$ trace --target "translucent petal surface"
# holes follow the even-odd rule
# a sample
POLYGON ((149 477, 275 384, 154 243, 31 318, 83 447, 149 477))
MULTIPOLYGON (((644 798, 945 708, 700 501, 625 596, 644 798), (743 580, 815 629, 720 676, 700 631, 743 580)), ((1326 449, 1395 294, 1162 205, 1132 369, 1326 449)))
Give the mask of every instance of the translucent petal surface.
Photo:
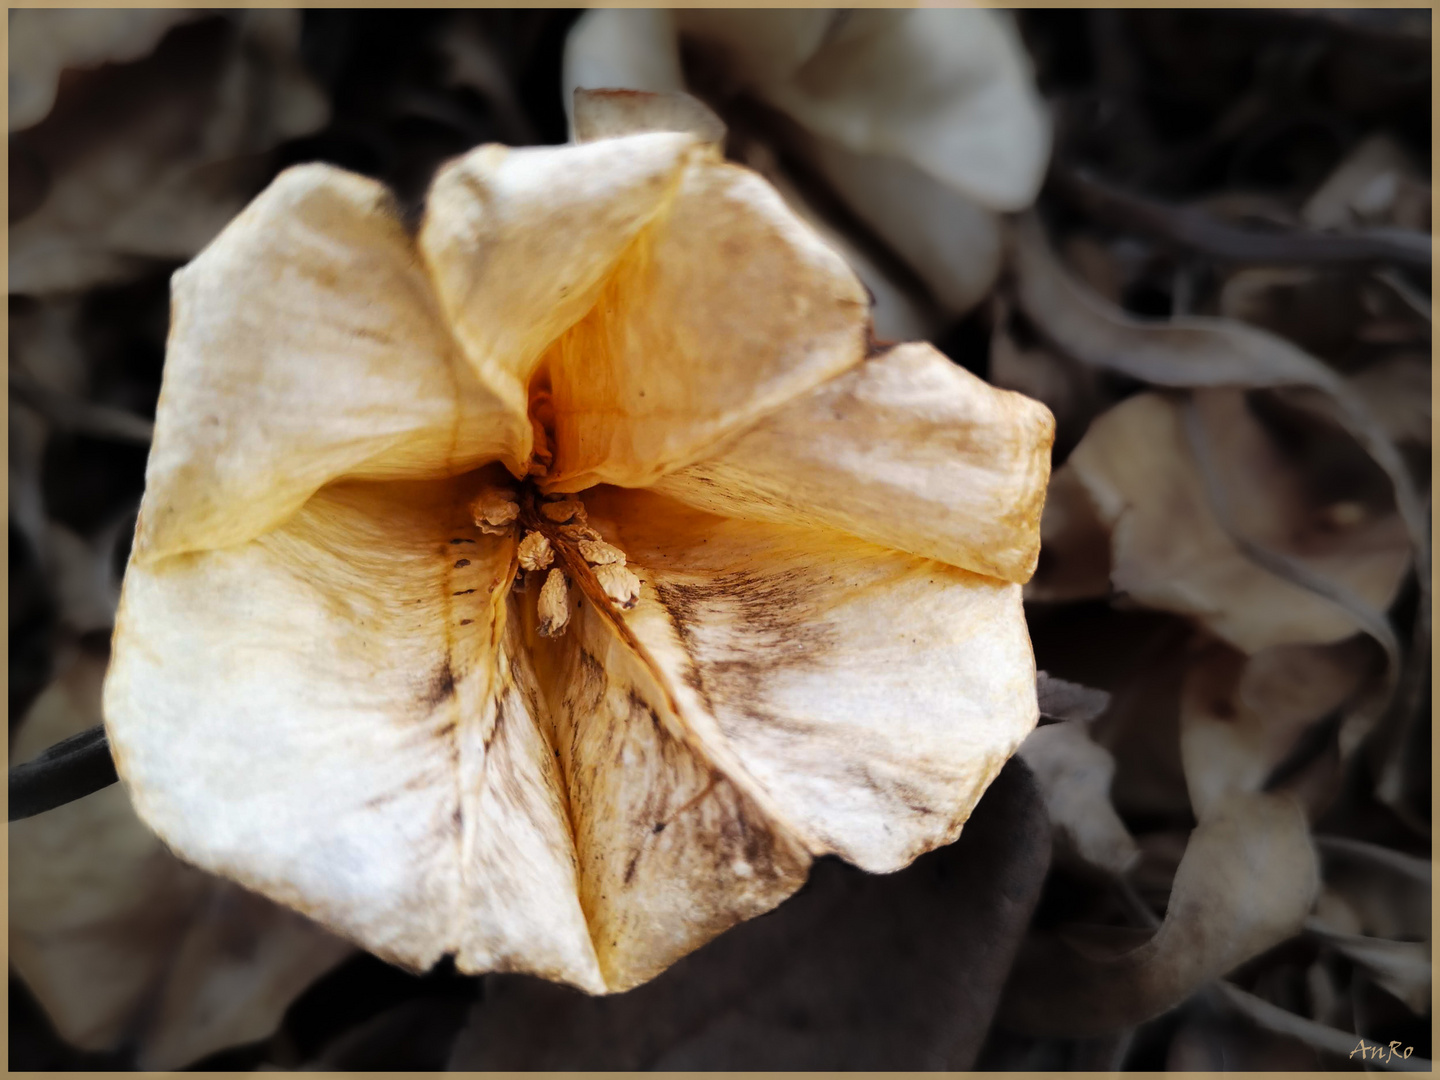
POLYGON ((717 518, 649 493, 610 491, 590 498, 593 522, 623 548, 643 583, 640 604, 624 620, 654 661, 688 729, 714 763, 817 852, 833 852, 875 873, 898 869, 923 852, 952 840, 989 782, 1037 720, 1033 662, 1017 586, 827 532, 717 518))
POLYGON ((703 509, 729 516, 843 530, 857 537, 1011 582, 1028 580, 1038 559, 1040 517, 1048 475, 1053 419, 1043 405, 1021 395, 991 387, 926 344, 906 344, 872 358, 764 420, 717 455, 663 478, 654 489, 703 509))
MULTIPOLYGON (((548 487, 574 492, 599 482, 644 487, 669 470, 691 463, 713 444, 859 362, 864 354, 869 309, 864 289, 841 257, 788 210, 778 193, 754 173, 704 155, 685 168, 666 212, 641 235, 611 276, 591 312, 558 340, 545 359, 555 410, 556 457, 548 487)), ((630 142, 626 139, 587 144, 582 150, 630 142)), ((640 134, 639 140, 674 137, 640 134)))
POLYGON ((172 323, 136 550, 142 559, 241 543, 282 522, 322 485, 339 477, 436 477, 454 475, 499 458, 517 470, 529 451, 530 426, 522 411, 505 405, 477 379, 451 340, 413 247, 382 185, 324 165, 287 170, 196 259, 174 277, 172 323))
POLYGON ((343 486, 323 491, 286 525, 247 545, 130 568, 117 623, 115 654, 105 691, 107 726, 119 768, 139 814, 181 857, 297 908, 392 961, 421 969, 453 951, 460 967, 520 968, 599 990, 590 943, 576 897, 573 854, 551 755, 527 717, 530 697, 505 642, 504 593, 513 557, 513 540, 479 536, 467 519, 461 482, 343 486))

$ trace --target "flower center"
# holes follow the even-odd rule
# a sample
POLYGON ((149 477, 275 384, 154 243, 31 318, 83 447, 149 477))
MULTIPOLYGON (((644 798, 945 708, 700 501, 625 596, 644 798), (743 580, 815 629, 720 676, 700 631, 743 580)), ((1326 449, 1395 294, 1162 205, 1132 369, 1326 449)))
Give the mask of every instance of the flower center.
POLYGON ((564 633, 569 621, 569 591, 573 582, 594 602, 610 604, 623 609, 634 608, 639 596, 639 579, 627 568, 625 552, 610 544, 589 524, 585 506, 578 494, 548 495, 541 493, 529 479, 517 488, 487 487, 470 503, 474 521, 484 534, 519 536, 517 556, 522 577, 518 587, 525 590, 539 575, 544 575, 537 603, 539 634, 550 638, 564 633))

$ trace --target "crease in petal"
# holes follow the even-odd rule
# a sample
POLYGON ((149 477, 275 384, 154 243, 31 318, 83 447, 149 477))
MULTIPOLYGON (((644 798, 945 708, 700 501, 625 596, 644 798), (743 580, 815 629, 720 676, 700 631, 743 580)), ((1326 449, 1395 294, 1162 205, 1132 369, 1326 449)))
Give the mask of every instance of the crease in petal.
POLYGON ((1034 665, 1017 585, 825 531, 719 518, 649 492, 602 489, 589 498, 592 524, 622 550, 642 582, 640 603, 621 617, 648 654, 686 727, 712 760, 817 854, 832 852, 872 872, 889 872, 956 837, 980 795, 1038 719, 1034 665))
POLYGON ((530 426, 523 410, 503 403, 468 368, 447 331, 410 239, 383 185, 329 166, 311 165, 288 169, 173 280, 172 321, 136 548, 140 562, 245 543, 289 518, 322 485, 340 479, 432 478, 454 475, 498 459, 516 472, 529 453, 530 426))
MULTIPOLYGON (((735 924, 773 908, 803 884, 811 859, 804 845, 710 760, 674 711, 672 696, 657 683, 645 659, 591 603, 572 595, 572 619, 563 637, 542 638, 531 632, 529 643, 540 685, 546 689, 555 759, 564 773, 578 860, 579 895, 608 992, 624 991, 659 974, 673 962, 735 924)), ((536 626, 534 588, 523 597, 525 626, 536 626)))
POLYGON ((554 343, 541 368, 555 417, 555 463, 545 485, 548 491, 577 491, 601 482, 633 487, 648 485, 666 472, 692 463, 719 441, 863 360, 866 348, 869 304, 862 286, 841 256, 788 209, 776 190, 749 170, 719 161, 713 149, 695 155, 684 170, 666 212, 636 238, 587 315, 554 343))
POLYGON ((511 410, 528 410, 530 381, 547 347, 594 306, 602 287, 637 236, 669 204, 686 164, 703 148, 692 135, 674 132, 654 132, 574 146, 513 149, 498 145, 484 145, 442 168, 431 187, 418 244, 444 313, 472 368, 511 410))
POLYGON ((515 557, 513 538, 479 533, 467 509, 483 479, 331 485, 285 524, 252 543, 130 567, 117 620, 113 662, 105 684, 106 726, 119 770, 141 818, 183 859, 288 904, 389 961, 422 970, 450 952, 464 965, 490 962, 528 971, 520 956, 534 956, 539 973, 584 986, 595 986, 594 962, 571 882, 573 860, 542 746, 501 669, 505 598, 515 557))
POLYGON ((835 529, 874 543, 1010 582, 1028 581, 1039 557, 1041 512, 1048 478, 1054 422, 1046 407, 1026 397, 987 385, 927 344, 905 344, 870 359, 761 421, 715 456, 662 478, 651 489, 711 513, 809 528, 835 529))

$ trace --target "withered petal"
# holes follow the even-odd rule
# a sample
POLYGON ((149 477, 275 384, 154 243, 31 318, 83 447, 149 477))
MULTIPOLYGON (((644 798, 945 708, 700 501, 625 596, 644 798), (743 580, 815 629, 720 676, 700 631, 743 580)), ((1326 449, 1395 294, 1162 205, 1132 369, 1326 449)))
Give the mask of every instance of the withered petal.
MULTIPOLYGON (((577 860, 579 895, 607 989, 623 991, 645 981, 734 924, 773 908, 803 884, 811 859, 804 846, 767 811, 713 763, 676 712, 673 697, 595 605, 581 601, 564 637, 544 639, 531 634, 531 650, 545 694, 554 753, 567 789, 577 860)), ((520 626, 535 626, 534 591, 514 600, 520 626)))
POLYGON ((507 639, 505 598, 514 558, 513 539, 479 534, 466 511, 477 484, 465 480, 334 485, 317 494, 285 525, 248 544, 129 568, 117 622, 114 657, 105 688, 106 724, 117 766, 140 816, 180 857, 287 904, 391 961, 422 970, 450 952, 461 968, 522 970, 603 990, 578 899, 569 826, 552 754, 530 718, 535 692, 507 639))
MULTIPOLYGON (((285 1009, 313 980, 350 953, 351 947, 301 916, 180 862, 140 823, 120 788, 111 788, 10 827, 10 960, 63 1038, 86 1050, 112 1050, 131 1043, 142 1070, 183 1067, 214 1051, 267 1036, 275 1030, 285 1009)), ((83 653, 41 694, 17 731, 11 759, 24 759, 37 749, 92 726, 99 719, 103 658, 83 653)))
POLYGON ((471 366, 510 408, 527 409, 529 383, 549 345, 595 306, 605 284, 641 230, 661 214, 673 194, 688 161, 705 149, 692 135, 658 132, 576 146, 513 149, 498 145, 483 145, 441 169, 430 190, 418 244, 449 323, 471 366))
POLYGON ((531 435, 524 411, 502 403, 471 371, 445 329, 438 306, 387 190, 374 181, 324 165, 308 165, 283 172, 202 254, 174 277, 172 323, 136 548, 138 561, 243 543, 280 524, 324 484, 340 478, 429 478, 455 475, 497 459, 522 473, 531 435))
POLYGON ((1040 548, 1040 518, 1048 476, 1054 421, 1046 407, 1021 395, 989 386, 926 344, 906 344, 872 358, 766 418, 715 456, 662 478, 652 489, 712 513, 805 527, 837 529, 872 542, 1006 581, 1025 582, 1034 571, 1040 548))
POLYGON ((589 499, 593 524, 624 552, 643 585, 638 606, 620 617, 643 651, 694 742, 718 769, 815 854, 835 853, 867 870, 886 873, 955 838, 986 786, 1038 720, 1034 666, 1017 585, 872 545, 834 532, 720 518, 648 492, 602 489, 589 499))
MULTIPOLYGON (((712 147, 688 161, 665 208, 627 251, 585 317, 558 338, 544 359, 556 415, 555 461, 546 485, 549 490, 577 491, 601 482, 637 488, 698 459, 720 441, 861 361, 865 355, 869 305, 864 289, 840 255, 791 212, 775 189, 750 170, 719 161, 712 147)), ((650 134, 586 144, 570 153, 675 136, 650 134)))

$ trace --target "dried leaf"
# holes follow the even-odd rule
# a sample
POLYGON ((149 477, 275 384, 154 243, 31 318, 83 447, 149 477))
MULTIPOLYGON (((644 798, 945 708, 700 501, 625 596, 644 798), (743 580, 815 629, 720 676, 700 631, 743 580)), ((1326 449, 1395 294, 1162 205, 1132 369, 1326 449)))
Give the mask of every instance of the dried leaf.
POLYGON ((1315 838, 1323 861, 1325 881, 1359 917, 1355 932, 1375 937, 1399 940, 1431 940, 1431 865, 1428 860, 1355 839, 1320 834, 1315 838))
POLYGON ((591 999, 564 988, 516 976, 487 976, 484 997, 454 1049, 451 1069, 701 1069, 970 1068, 985 1036, 997 994, 1036 899, 1048 860, 1049 840, 1039 794, 1024 768, 1012 762, 981 800, 959 841, 892 875, 872 876, 831 860, 817 863, 806 888, 767 917, 739 926, 685 959, 652 983, 624 995, 591 999))
POLYGON ((199 13, 184 8, 140 10, 91 10, 17 9, 10 14, 8 28, 10 45, 9 96, 9 132, 27 128, 43 119, 53 106, 61 77, 65 71, 133 61, 148 54, 172 26, 197 18, 199 13))
POLYGON ((1413 161, 1400 144, 1383 133, 1364 138, 1354 147, 1306 202, 1301 212, 1306 224, 1319 229, 1338 229, 1363 224, 1391 224, 1416 229, 1429 230, 1429 189, 1418 174, 1413 161))
MULTIPOLYGON (((1068 461, 1111 531, 1113 586, 1147 606, 1189 615, 1244 651, 1253 652, 1276 645, 1332 642, 1385 623, 1377 613, 1362 622, 1355 612, 1254 564, 1216 519, 1200 468, 1192 456, 1179 407, 1159 394, 1138 394, 1098 418, 1068 461)), ((1248 412, 1240 391, 1213 390, 1196 393, 1196 403, 1206 419, 1219 473, 1225 477, 1231 518, 1242 535, 1284 555, 1359 598, 1373 613, 1384 610, 1397 593, 1409 562, 1404 525, 1396 515, 1362 513, 1358 519, 1338 519, 1309 495, 1305 480, 1248 412)))
MULTIPOLYGON (((133 63, 106 67, 65 84, 49 117, 12 139, 12 153, 24 156, 49 177, 49 185, 26 216, 10 225, 10 291, 43 296, 126 279, 148 270, 155 259, 185 259, 199 251, 244 204, 264 177, 266 152, 285 139, 309 133, 324 124, 329 108, 298 62, 299 12, 254 10, 223 21, 210 18, 174 29, 151 55, 133 63)), ((31 12, 37 18, 77 18, 82 12, 31 12)))
POLYGON ((1307 931, 1364 969, 1377 984, 1403 1002, 1418 1016, 1428 1013, 1431 1001, 1431 951, 1429 942, 1394 941, 1355 934, 1338 933, 1307 922, 1307 931))
POLYGON ((1109 791, 1116 765, 1110 753, 1093 742, 1083 722, 1075 721, 1046 725, 1033 731, 1017 751, 1034 773, 1043 793, 1048 814, 1058 840, 1085 862, 1119 876, 1129 871, 1141 856, 1136 844, 1110 801, 1109 791))
POLYGON ((1041 670, 1037 675, 1037 694, 1041 715, 1060 721, 1090 721, 1101 715, 1110 704, 1110 695, 1104 691, 1054 677, 1041 670))
POLYGON ((1121 952, 1075 936, 1038 938, 1022 950, 1001 1006, 1001 1023, 1029 1033, 1075 1036, 1094 1035, 1143 1022, 1179 1004, 1200 986, 1297 933, 1319 890, 1318 867, 1303 813, 1285 796, 1249 795, 1236 797, 1194 830, 1177 874, 1163 925, 1146 944, 1121 952))
POLYGON ((1250 657, 1215 643, 1196 656, 1186 676, 1181 699, 1181 746, 1187 785, 1198 820, 1205 820, 1237 793, 1259 791, 1308 728, 1350 700, 1374 665, 1376 655, 1358 636, 1333 646, 1273 646, 1250 657))
MULTIPOLYGON (((1355 1061, 1353 1057, 1363 1040, 1355 1034, 1331 1028, 1290 1012, 1230 984, 1221 982, 1218 988, 1228 1003, 1246 1017, 1267 1030, 1295 1038, 1315 1048, 1355 1061)), ((1429 1060, 1415 1057, 1405 1058, 1397 1054, 1364 1059, 1365 1067, 1397 1071, 1433 1071, 1433 1065, 1429 1060)))

